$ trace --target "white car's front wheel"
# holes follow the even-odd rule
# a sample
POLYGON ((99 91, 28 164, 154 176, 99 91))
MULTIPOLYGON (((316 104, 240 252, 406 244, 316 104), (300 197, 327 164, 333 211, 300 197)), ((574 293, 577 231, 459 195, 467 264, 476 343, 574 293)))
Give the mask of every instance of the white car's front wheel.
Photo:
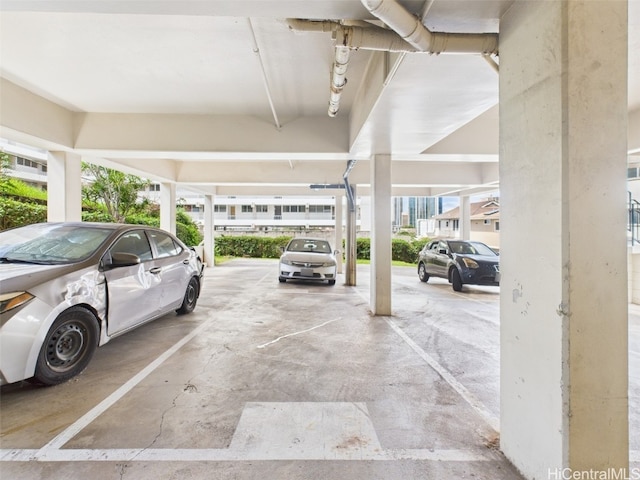
POLYGON ((77 306, 71 308, 60 315, 49 329, 41 348, 36 365, 34 380, 45 385, 55 385, 66 381, 82 372, 89 363, 97 347, 98 337, 98 324, 93 314, 85 308, 77 306))

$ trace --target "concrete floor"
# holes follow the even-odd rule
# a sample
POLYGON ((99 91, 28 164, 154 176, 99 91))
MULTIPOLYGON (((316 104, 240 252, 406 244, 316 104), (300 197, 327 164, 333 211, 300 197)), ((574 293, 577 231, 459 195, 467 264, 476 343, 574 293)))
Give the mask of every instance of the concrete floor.
MULTIPOLYGON (((457 479, 494 480, 522 478, 498 450, 499 410, 499 289, 488 287, 465 287, 465 293, 456 293, 441 279, 421 284, 413 268, 394 268, 393 317, 371 317, 368 308, 369 266, 358 266, 356 287, 345 287, 341 278, 335 286, 277 282, 277 260, 235 260, 207 270, 205 286, 195 313, 185 316, 168 315, 100 347, 86 372, 67 383, 46 389, 23 383, 1 388, 0 469, 1 479, 279 479, 330 480, 457 479)), ((638 413, 640 315, 639 309, 631 313, 631 433, 640 432, 638 413)), ((637 440, 632 441, 632 458, 640 448, 637 440)))

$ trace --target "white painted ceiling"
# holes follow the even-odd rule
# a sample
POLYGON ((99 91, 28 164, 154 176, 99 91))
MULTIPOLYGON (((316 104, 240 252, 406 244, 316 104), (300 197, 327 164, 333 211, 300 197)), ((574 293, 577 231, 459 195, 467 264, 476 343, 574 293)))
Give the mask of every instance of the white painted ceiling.
MULTIPOLYGON (((367 160, 372 153, 389 153, 397 164, 394 185, 417 186, 427 195, 468 189, 496 188, 498 131, 498 76, 481 56, 412 54, 383 56, 378 52, 360 50, 352 52, 347 74, 348 81, 337 117, 329 119, 327 112, 334 43, 329 33, 296 32, 287 27, 286 18, 376 21, 358 0, 91 0, 3 0, 0 4, 0 76, 7 81, 78 114, 89 114, 72 145, 62 145, 91 159, 160 180, 173 181, 205 191, 232 192, 224 186, 280 185, 281 191, 286 186, 301 185, 316 177, 315 183, 340 181, 348 159, 367 160), (395 74, 372 95, 366 96, 374 75, 369 70, 375 59, 386 61, 386 72, 397 66, 395 74), (96 125, 111 125, 108 119, 116 119, 123 131, 99 137, 96 125), (175 122, 195 125, 172 130, 165 125, 175 122), (145 140, 127 139, 127 129, 139 136, 145 140), (161 118, 164 126, 154 131, 155 118, 161 118), (473 170, 470 175, 461 175, 459 166, 473 170), (374 102, 364 109, 358 102, 374 102), (291 174, 296 168, 305 174, 291 174)), ((511 6, 513 0, 436 0, 432 2, 400 1, 409 12, 424 16, 424 24, 433 31, 466 32, 498 32, 500 16, 511 6)), ((640 108, 640 0, 630 0, 629 108, 634 111, 640 108)), ((0 136, 46 148, 61 148, 5 127, 0 136)), ((354 174, 359 183, 368 183, 368 178, 356 168, 354 174)))

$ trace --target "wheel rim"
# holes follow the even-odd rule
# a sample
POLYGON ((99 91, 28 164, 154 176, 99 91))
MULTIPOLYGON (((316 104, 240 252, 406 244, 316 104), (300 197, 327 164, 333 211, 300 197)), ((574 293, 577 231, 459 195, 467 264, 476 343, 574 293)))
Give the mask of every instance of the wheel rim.
POLYGON ((190 306, 194 304, 196 300, 197 296, 197 290, 195 286, 193 281, 191 281, 188 286, 186 294, 187 304, 190 306))
POLYGON ((422 280, 425 276, 425 266, 422 264, 420 264, 419 269, 419 276, 422 280))
POLYGON ((85 349, 86 342, 85 341, 86 332, 81 325, 72 323, 62 325, 51 335, 47 344, 46 358, 49 366, 56 371, 65 371, 73 367, 80 359, 85 349))

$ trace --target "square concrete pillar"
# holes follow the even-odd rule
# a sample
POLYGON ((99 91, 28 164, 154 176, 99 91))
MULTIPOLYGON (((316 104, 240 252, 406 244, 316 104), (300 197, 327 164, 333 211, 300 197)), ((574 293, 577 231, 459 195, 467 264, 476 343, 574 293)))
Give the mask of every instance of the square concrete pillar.
POLYGON ((371 233, 371 240, 370 297, 371 309, 374 315, 391 315, 392 311, 391 304, 391 263, 392 259, 391 220, 391 155, 376 155, 371 161, 371 220, 372 224, 371 233))
POLYGON ((211 267, 215 266, 215 240, 214 233, 215 229, 214 210, 214 195, 205 195, 204 200, 204 239, 203 260, 207 265, 211 267))
POLYGON ((501 205, 501 449, 528 478, 557 478, 570 472, 604 472, 628 467, 628 356, 626 230, 627 55, 627 3, 622 1, 564 0, 515 2, 500 23, 500 165, 501 205))
POLYGON ((173 183, 161 182, 160 199, 160 227, 165 230, 175 234, 176 232, 176 185, 173 183))
POLYGON ((47 210, 47 220, 51 222, 72 221, 82 221, 82 196, 81 157, 75 153, 59 152, 48 152, 47 167, 47 187, 48 191, 47 210))

